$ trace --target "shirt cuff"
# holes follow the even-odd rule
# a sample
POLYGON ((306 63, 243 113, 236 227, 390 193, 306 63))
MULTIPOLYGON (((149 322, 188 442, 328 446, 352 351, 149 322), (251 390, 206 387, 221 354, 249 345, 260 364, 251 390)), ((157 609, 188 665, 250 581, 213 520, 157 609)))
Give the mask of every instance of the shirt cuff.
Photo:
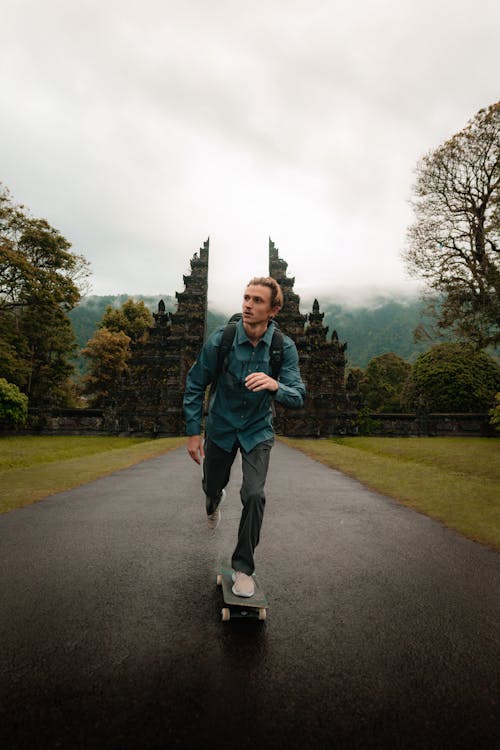
POLYGON ((188 437, 197 435, 201 435, 201 426, 199 423, 195 422, 188 422, 186 425, 186 434, 188 437))

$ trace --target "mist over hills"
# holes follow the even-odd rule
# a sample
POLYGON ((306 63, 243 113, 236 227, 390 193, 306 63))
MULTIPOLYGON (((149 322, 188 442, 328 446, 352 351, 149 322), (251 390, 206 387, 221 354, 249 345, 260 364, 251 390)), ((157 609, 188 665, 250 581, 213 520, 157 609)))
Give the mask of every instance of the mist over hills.
POLYGON ((386 301, 374 307, 367 306, 359 307, 344 307, 338 304, 325 304, 322 309, 325 314, 323 323, 329 327, 328 338, 335 329, 342 342, 346 341, 348 366, 365 368, 372 358, 384 353, 393 352, 411 363, 423 351, 429 348, 429 342, 414 342, 414 329, 425 320, 423 304, 419 299, 400 301, 396 300, 386 301))
MULTIPOLYGON (((358 305, 328 301, 322 297, 321 310, 324 314, 323 324, 329 327, 328 339, 335 329, 341 341, 347 343, 347 353, 348 367, 358 367, 365 368, 372 358, 386 352, 394 352, 410 362, 414 361, 418 354, 429 347, 429 343, 416 343, 413 339, 413 332, 419 323, 425 322, 422 301, 415 297, 388 298, 383 296, 358 305)), ((163 298, 167 311, 176 311, 176 298, 170 295, 157 295, 153 296, 120 294, 101 296, 95 295, 84 298, 78 306, 69 314, 77 340, 79 349, 83 349, 95 332, 107 306, 119 307, 130 297, 143 300, 152 312, 156 311, 159 301, 163 298)), ((228 315, 215 309, 208 309, 208 332, 210 333, 228 320, 228 315)), ((301 310, 303 314, 310 312, 312 303, 301 301, 301 310)), ((77 361, 78 370, 82 372, 85 367, 85 360, 80 356, 77 361)))

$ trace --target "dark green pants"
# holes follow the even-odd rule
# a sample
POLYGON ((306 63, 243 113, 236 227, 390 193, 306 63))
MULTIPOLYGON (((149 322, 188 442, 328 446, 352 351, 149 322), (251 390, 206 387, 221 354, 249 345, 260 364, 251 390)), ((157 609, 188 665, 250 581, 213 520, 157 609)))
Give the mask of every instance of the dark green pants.
POLYGON ((213 513, 219 504, 222 491, 229 482, 231 468, 238 450, 241 452, 243 478, 240 495, 243 508, 238 531, 238 541, 232 556, 232 568, 250 575, 254 572, 254 552, 259 541, 264 512, 265 500, 264 488, 269 464, 270 454, 274 441, 268 440, 260 443, 247 453, 236 443, 231 452, 226 452, 206 437, 205 442, 205 457, 203 465, 203 489, 205 493, 207 514, 213 513))

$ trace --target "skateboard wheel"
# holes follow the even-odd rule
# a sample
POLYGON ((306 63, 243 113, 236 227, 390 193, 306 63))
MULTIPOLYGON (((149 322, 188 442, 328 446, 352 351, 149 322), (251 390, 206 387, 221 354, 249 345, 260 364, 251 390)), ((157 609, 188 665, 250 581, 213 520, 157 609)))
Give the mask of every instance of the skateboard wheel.
POLYGON ((217 585, 220 586, 222 585, 222 576, 223 575, 219 574, 217 576, 217 585))
POLYGON ((267 610, 264 608, 260 608, 259 611, 259 620, 266 620, 267 616, 267 610))
POLYGON ((222 621, 229 621, 230 619, 230 610, 227 608, 223 608, 221 611, 222 617, 222 621))

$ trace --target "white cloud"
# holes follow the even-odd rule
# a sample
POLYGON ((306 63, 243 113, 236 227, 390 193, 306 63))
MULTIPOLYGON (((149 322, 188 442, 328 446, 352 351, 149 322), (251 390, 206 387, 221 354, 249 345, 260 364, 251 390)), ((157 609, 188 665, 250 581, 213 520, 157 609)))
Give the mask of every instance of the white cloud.
POLYGON ((210 298, 233 310, 249 276, 267 269, 267 238, 271 234, 301 288, 352 289, 363 286, 415 288, 407 282, 400 255, 411 214, 407 203, 417 159, 462 127, 476 111, 498 99, 499 48, 496 40, 500 13, 496 2, 481 0, 473 7, 464 0, 371 0, 349 6, 338 1, 256 0, 251 4, 235 0, 82 2, 9 0, 3 4, 3 32, 0 52, 3 92, 0 108, 0 177, 17 198, 60 229, 92 261, 94 292, 169 293, 180 289, 190 258, 209 234, 211 238, 210 298))

